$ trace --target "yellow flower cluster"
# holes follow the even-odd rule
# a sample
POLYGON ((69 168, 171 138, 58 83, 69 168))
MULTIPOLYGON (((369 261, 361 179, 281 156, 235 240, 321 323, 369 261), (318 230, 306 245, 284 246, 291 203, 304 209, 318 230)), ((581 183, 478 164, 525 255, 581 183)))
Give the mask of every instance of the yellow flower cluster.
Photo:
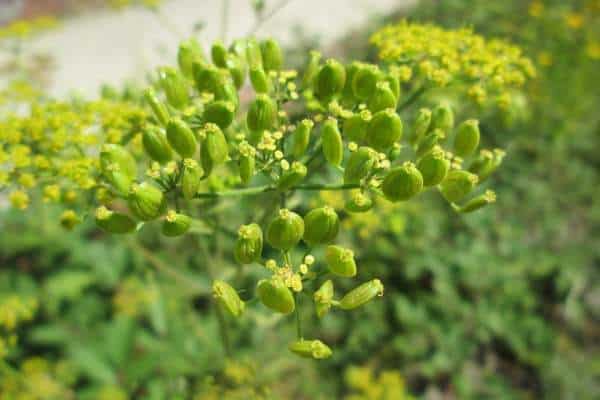
POLYGON ((22 323, 31 320, 33 317, 37 308, 37 300, 30 298, 26 299, 18 296, 11 296, 0 300, 0 360, 6 356, 9 350, 17 344, 17 338, 13 331, 22 323))
POLYGON ((519 48, 501 40, 487 40, 470 29, 447 30, 430 24, 414 24, 403 21, 397 24, 386 26, 372 35, 371 41, 378 49, 380 59, 402 68, 403 75, 412 75, 421 81, 425 87, 444 87, 448 85, 467 87, 467 94, 480 104, 493 95, 496 100, 501 99, 504 94, 523 85, 527 79, 535 76, 535 69, 531 61, 523 55, 519 48))
POLYGON ((46 399, 70 399, 74 398, 74 393, 68 387, 74 383, 74 374, 72 365, 64 361, 53 363, 38 357, 33 357, 23 361, 21 365, 11 373, 3 375, 0 381, 0 398, 5 399, 39 400, 46 399))
POLYGON ((22 39, 30 37, 33 35, 49 29, 55 28, 58 24, 58 20, 51 16, 42 16, 37 18, 29 20, 16 20, 5 26, 0 28, 0 40, 9 39, 22 39))
POLYGON ((345 400, 409 400, 414 398, 406 391, 405 381, 399 371, 393 370, 383 371, 376 376, 371 367, 349 367, 345 373, 345 380, 347 385, 352 389, 353 393, 345 397, 345 400))
POLYGON ((109 6, 113 8, 119 9, 135 5, 140 5, 148 8, 155 9, 159 6, 162 0, 109 0, 109 6))
MULTIPOLYGON (((145 119, 145 115, 141 108, 130 102, 123 102, 103 99, 91 102, 79 101, 40 101, 32 99, 26 113, 21 113, 21 107, 4 107, 5 114, 0 121, 0 190, 8 190, 8 198, 13 207, 26 210, 33 196, 37 196, 47 203, 61 203, 72 205, 86 193, 100 190, 97 179, 99 174, 98 147, 104 143, 118 143, 138 133, 141 125, 145 119)), ((64 215, 65 225, 77 220, 73 212, 64 215)))
POLYGON ((119 287, 113 298, 113 303, 116 313, 134 317, 140 315, 146 311, 148 306, 156 301, 158 294, 154 286, 145 283, 135 278, 129 278, 122 283, 119 287))
POLYGON ((15 329, 19 323, 30 320, 32 319, 37 308, 37 301, 34 299, 26 299, 16 296, 11 296, 0 301, 0 327, 7 331, 11 331, 15 329))

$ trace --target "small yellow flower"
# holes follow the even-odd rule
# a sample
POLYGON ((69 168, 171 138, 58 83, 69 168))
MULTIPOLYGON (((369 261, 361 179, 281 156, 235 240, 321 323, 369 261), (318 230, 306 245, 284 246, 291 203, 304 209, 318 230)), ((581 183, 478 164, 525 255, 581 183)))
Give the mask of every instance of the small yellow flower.
POLYGON ((580 29, 582 26, 584 22, 584 16, 580 13, 569 13, 565 15, 565 22, 568 27, 572 29, 580 29))
POLYGON ((15 208, 23 210, 27 208, 29 205, 29 195, 25 192, 21 190, 15 190, 9 194, 9 200, 12 206, 15 208))
POLYGON ((529 15, 535 18, 540 17, 542 14, 544 10, 544 6, 542 2, 537 0, 535 1, 534 1, 530 4, 528 9, 529 15))
POLYGON ((588 43, 587 43, 585 51, 587 56, 592 59, 596 60, 600 59, 600 42, 592 41, 588 43))

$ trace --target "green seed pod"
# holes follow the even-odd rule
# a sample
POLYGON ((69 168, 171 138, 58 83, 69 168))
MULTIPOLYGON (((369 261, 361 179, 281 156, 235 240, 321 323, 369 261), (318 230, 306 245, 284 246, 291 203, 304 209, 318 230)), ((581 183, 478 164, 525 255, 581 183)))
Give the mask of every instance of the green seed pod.
POLYGON ((211 57, 213 62, 217 67, 222 68, 226 68, 226 60, 228 53, 225 47, 222 42, 218 41, 212 44, 211 51, 211 57))
POLYGON ((420 159, 417 164, 417 167, 421 173, 423 178, 423 185, 426 187, 437 185, 443 181, 447 174, 450 167, 450 161, 446 158, 443 150, 438 145, 435 148, 420 159))
POLYGON ((283 54, 281 49, 278 43, 274 40, 270 38, 271 39, 264 40, 260 45, 261 52, 262 58, 262 62, 264 70, 268 72, 273 70, 275 71, 280 70, 283 64, 283 54))
POLYGON ((131 212, 139 219, 143 221, 150 221, 158 217, 164 210, 166 203, 162 191, 155 187, 145 182, 138 184, 133 184, 131 187, 128 198, 128 205, 131 212))
POLYGON ((310 135, 314 124, 312 120, 304 119, 297 125, 293 134, 293 139, 292 152, 295 158, 299 158, 305 153, 308 147, 310 139, 310 135))
POLYGON ((288 289, 280 278, 274 277, 267 280, 264 279, 259 281, 257 285, 257 296, 265 306, 277 312, 285 314, 289 314, 293 312, 295 308, 295 302, 291 291, 288 289))
POLYGON ((193 62, 193 75, 196 88, 201 93, 205 92, 210 93, 216 96, 223 90, 222 88, 227 81, 226 77, 221 70, 214 66, 198 62, 193 62))
POLYGON ((454 203, 461 200, 472 191, 478 182, 478 176, 463 170, 451 170, 439 187, 442 194, 449 202, 454 203))
POLYGON ((345 210, 351 213, 360 213, 369 211, 373 206, 373 202, 370 197, 365 194, 361 192, 355 192, 351 197, 345 204, 345 210))
POLYGON ((325 359, 331 357, 332 353, 331 349, 329 347, 319 340, 307 340, 301 339, 294 342, 289 345, 289 350, 294 353, 302 357, 308 358, 319 359, 325 359))
POLYGON ((496 196, 494 192, 488 189, 485 193, 475 197, 462 206, 455 206, 455 210, 460 213, 469 213, 477 210, 483 207, 496 201, 496 196))
POLYGON ((447 135, 454 126, 454 113, 448 104, 443 104, 438 106, 433 110, 431 124, 431 129, 439 129, 447 135))
POLYGON ((445 138, 445 135, 443 131, 439 129, 436 129, 431 132, 422 138, 418 143, 416 153, 417 157, 419 158, 423 156, 432 150, 441 140, 445 138))
POLYGON ((402 136, 403 130, 403 125, 399 115, 395 111, 394 109, 387 109, 375 113, 368 125, 366 139, 368 145, 379 151, 386 151, 392 147, 402 136))
POLYGON ((260 46, 258 42, 253 38, 251 38, 246 40, 246 56, 248 64, 250 68, 262 67, 262 56, 260 46))
POLYGON ((368 104, 368 108, 371 112, 375 113, 379 111, 384 110, 389 108, 394 109, 396 108, 396 97, 390 87, 388 82, 378 82, 372 96, 369 97, 368 104))
POLYGON ((144 92, 145 99, 151 108, 156 119, 161 125, 165 126, 169 119, 169 115, 168 111, 166 107, 163 103, 159 101, 152 89, 149 89, 144 92))
POLYGON ((127 215, 109 210, 106 207, 102 206, 96 210, 95 217, 96 224, 103 230, 109 233, 116 234, 122 234, 129 233, 135 230, 137 223, 127 215))
POLYGON ((271 88, 271 82, 262 67, 258 66, 250 69, 250 77, 251 83, 256 93, 268 93, 271 88))
POLYGON ((358 183, 370 173, 374 167, 378 159, 378 153, 369 147, 363 146, 351 153, 346 164, 344 175, 344 183, 349 184, 358 183))
POLYGON ((264 94, 258 94, 254 100, 250 105, 247 114, 246 122, 248 127, 251 131, 262 131, 271 129, 275 124, 277 116, 277 105, 270 97, 264 94))
POLYGON ((217 300, 219 304, 227 310, 232 316, 237 317, 241 316, 245 309, 245 303, 241 299, 238 294, 236 290, 227 283, 218 279, 213 282, 212 289, 213 297, 217 300))
POLYGON ((137 174, 137 165, 136 161, 129 151, 120 145, 114 144, 104 144, 101 149, 100 154, 100 159, 101 169, 104 171, 108 171, 112 167, 131 179, 135 178, 137 174))
POLYGON ((195 160, 190 158, 183 159, 183 169, 181 179, 181 187, 184 198, 188 200, 194 198, 198 191, 203 173, 203 171, 199 164, 195 160))
POLYGON ((241 264, 250 264, 254 262, 258 262, 261 260, 263 245, 263 234, 259 225, 255 223, 247 225, 242 225, 238 231, 238 238, 235 245, 234 256, 237 262, 241 264))
POLYGON ((321 129, 323 154, 326 160, 332 165, 339 166, 342 160, 344 151, 342 138, 337 124, 337 120, 333 118, 328 118, 323 124, 321 129))
POLYGON ((466 157, 472 155, 475 151, 479 144, 480 139, 479 122, 478 120, 470 119, 461 123, 458 128, 454 141, 454 153, 460 157, 466 157))
POLYGON ((188 86, 185 79, 176 69, 168 67, 162 67, 159 74, 161 86, 165 93, 168 103, 175 108, 180 109, 186 106, 189 100, 188 86))
POLYGON ((358 143, 362 143, 366 137, 368 125, 372 118, 372 113, 368 110, 363 110, 358 113, 356 113, 351 116, 344 121, 343 129, 343 133, 346 138, 351 141, 354 141, 358 143))
POLYGON ((142 143, 145 151, 151 159, 162 164, 171 160, 173 156, 173 153, 170 147, 164 131, 154 126, 149 126, 142 132, 142 143))
POLYGON ((233 80, 236 89, 239 90, 243 85, 245 80, 247 67, 244 60, 237 56, 233 54, 228 54, 226 58, 226 68, 229 72, 233 80))
POLYGON ((202 170, 204 173, 204 177, 205 177, 209 176, 212 172, 215 165, 214 164, 209 153, 208 152, 208 147, 204 145, 203 145, 201 146, 200 147, 200 161, 202 170))
POLYGON ((189 216, 183 214, 177 213, 173 210, 169 210, 162 225, 162 231, 163 235, 170 237, 174 237, 183 235, 190 229, 192 220, 189 216))
POLYGON ((346 74, 344 66, 336 60, 330 59, 320 68, 314 82, 315 87, 314 88, 315 96, 320 100, 324 102, 328 102, 341 92, 343 90, 346 78, 346 74))
POLYGON ((239 98, 237 90, 233 82, 229 79, 225 79, 223 85, 217 88, 215 95, 215 100, 223 100, 228 101, 234 104, 236 110, 239 106, 239 98))
POLYGON ((294 161, 288 170, 283 172, 280 177, 277 183, 278 190, 284 191, 288 190, 292 188, 299 183, 306 177, 307 173, 307 169, 305 165, 299 162, 294 161))
POLYGON ((222 131, 217 124, 207 123, 204 127, 203 132, 206 134, 202 146, 206 148, 208 154, 213 164, 216 165, 221 164, 227 160, 229 150, 227 141, 222 131))
POLYGON ((120 171, 118 165, 114 164, 103 171, 103 175, 106 180, 115 190, 117 194, 121 197, 126 197, 133 182, 133 179, 120 171))
POLYGON ((432 114, 431 110, 425 108, 421 108, 418 112, 415 120, 413 133, 409 139, 410 143, 413 145, 419 143, 429 130, 431 123, 432 114))
POLYGON ((240 177, 243 184, 248 184, 255 173, 255 167, 256 163, 255 159, 256 149, 250 145, 246 142, 242 142, 239 146, 239 165, 240 177))
POLYGON ((356 102, 353 89, 353 85, 352 85, 354 77, 356 73, 360 68, 362 64, 358 62, 353 62, 345 66, 346 72, 346 79, 343 91, 342 92, 342 97, 343 101, 349 104, 356 102))
POLYGON ((235 106, 232 102, 228 101, 221 100, 217 100, 206 105, 203 113, 203 117, 204 121, 209 123, 213 123, 217 125, 222 129, 226 129, 232 122, 234 118, 235 110, 235 106))
POLYGON ((201 47, 197 40, 193 38, 185 40, 180 43, 178 51, 177 58, 180 69, 185 76, 189 78, 193 77, 193 70, 192 66, 194 62, 204 62, 204 55, 201 47))
POLYGON ((505 151, 498 149, 494 149, 494 151, 485 150, 481 150, 480 154, 475 158, 469 167, 469 171, 477 175, 480 182, 488 178, 500 165, 505 155, 505 151))
POLYGON ((421 192, 423 188, 423 178, 420 172, 412 162, 406 162, 401 166, 391 169, 384 179, 381 188, 386 198, 393 202, 403 201, 407 200, 421 192))
POLYGON ((381 74, 377 66, 369 64, 361 64, 358 70, 355 72, 352 83, 353 91, 355 97, 361 100, 368 100, 375 92, 377 84, 381 76, 381 74))
POLYGON ((182 120, 178 118, 172 118, 167 125, 167 139, 172 148, 183 158, 190 158, 195 154, 197 146, 197 141, 195 135, 187 124, 182 120))
POLYGON ((394 95, 395 99, 395 104, 397 103, 400 97, 401 89, 400 81, 397 75, 398 74, 393 74, 391 73, 386 75, 384 79, 388 83, 391 90, 394 95))
POLYGON ((321 55, 318 51, 310 51, 309 56, 309 60, 305 69, 304 74, 302 79, 302 83, 303 87, 307 88, 312 86, 317 75, 320 69, 320 65, 321 55))
POLYGON ((229 48, 230 52, 236 55, 245 62, 247 61, 246 53, 247 47, 247 41, 244 39, 237 38, 239 39, 234 39, 229 48))
POLYGON ((285 209, 281 209, 275 219, 273 219, 268 227, 266 238, 268 243, 273 247, 280 250, 288 250, 296 245, 301 239, 304 233, 304 223, 302 217, 292 211, 285 209))
POLYGON ((335 239, 339 231, 339 219, 337 214, 333 208, 328 206, 312 209, 304 218, 304 224, 305 228, 303 238, 305 242, 312 246, 329 243, 335 239))
POLYGON ((383 285, 379 279, 374 279, 360 285, 345 295, 339 302, 339 307, 345 310, 352 310, 368 302, 377 296, 382 296, 384 289, 383 285))
POLYGON ((314 297, 315 306, 317 315, 320 319, 328 312, 332 304, 334 293, 334 289, 332 280, 326 280, 314 294, 313 299, 314 297))
POLYGON ((326 250, 325 255, 325 260, 330 271, 335 274, 344 277, 352 277, 356 275, 357 269, 353 251, 336 245, 329 245, 326 250))
POLYGON ((102 146, 100 154, 100 162, 103 175, 107 182, 114 187, 117 193, 121 196, 127 196, 131 184, 136 177, 137 169, 134 157, 122 146, 114 144, 106 144, 102 146))

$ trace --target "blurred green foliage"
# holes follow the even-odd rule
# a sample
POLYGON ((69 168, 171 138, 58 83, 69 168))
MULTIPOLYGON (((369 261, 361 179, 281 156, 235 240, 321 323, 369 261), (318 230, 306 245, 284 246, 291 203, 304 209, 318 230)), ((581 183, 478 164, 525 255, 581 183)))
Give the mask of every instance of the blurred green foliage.
MULTIPOLYGON (((234 278, 238 267, 226 257, 207 260, 198 248, 202 235, 178 242, 166 240, 151 231, 141 233, 141 243, 107 237, 85 223, 69 234, 58 226, 58 210, 33 208, 25 214, 3 211, 0 220, 0 351, 0 394, 2 399, 189 399, 301 399, 403 399, 405 388, 426 398, 501 399, 520 398, 591 399, 600 391, 598 355, 600 212, 597 197, 599 180, 600 89, 597 83, 600 12, 599 1, 444 1, 423 1, 408 17, 449 27, 471 25, 480 35, 509 38, 537 58, 539 78, 528 87, 527 100, 514 102, 508 115, 487 110, 480 127, 492 146, 509 146, 510 154, 492 182, 500 198, 494 206, 459 219, 437 196, 425 196, 418 202, 343 220, 348 228, 341 241, 354 242, 362 280, 380 276, 387 286, 384 300, 351 314, 330 314, 322 322, 322 338, 338 347, 331 360, 318 364, 301 361, 282 351, 285 326, 269 314, 254 310, 231 331, 237 348, 235 361, 224 361, 215 314, 210 304, 206 263, 221 276, 234 278), (144 248, 161 249, 150 256, 144 248)), ((461 115, 468 117, 476 106, 451 99, 461 115)), ((439 91, 421 99, 424 106, 449 95, 439 91)), ((229 216, 240 212, 236 203, 226 205, 229 216)), ((361 32, 353 42, 366 43, 368 35, 361 32)), ((250 273, 244 279, 252 281, 258 278, 250 273)))
MULTIPOLYGON (((491 145, 507 146, 510 154, 493 180, 499 197, 495 206, 457 220, 446 207, 409 209, 380 220, 387 227, 370 242, 364 243, 361 264, 370 263, 372 273, 385 275, 387 310, 370 318, 379 331, 352 329, 346 340, 357 344, 355 352, 347 352, 348 360, 377 358, 381 366, 399 366, 413 389, 430 397, 438 393, 457 398, 529 398, 592 399, 598 392, 598 340, 599 293, 598 279, 600 208, 595 199, 600 178, 597 149, 600 144, 600 89, 597 85, 600 2, 510 1, 448 1, 423 1, 407 14, 407 18, 454 28, 469 25, 482 35, 509 39, 537 58, 538 78, 528 87, 527 98, 514 101, 508 113, 499 114, 490 110, 481 122, 482 133, 492 138, 491 145)), ((467 116, 475 107, 454 98, 454 104, 467 116)), ((438 92, 422 99, 424 104, 450 93, 438 92)), ((438 201, 424 197, 424 204, 438 201)), ((364 49, 353 47, 354 56, 364 49)))

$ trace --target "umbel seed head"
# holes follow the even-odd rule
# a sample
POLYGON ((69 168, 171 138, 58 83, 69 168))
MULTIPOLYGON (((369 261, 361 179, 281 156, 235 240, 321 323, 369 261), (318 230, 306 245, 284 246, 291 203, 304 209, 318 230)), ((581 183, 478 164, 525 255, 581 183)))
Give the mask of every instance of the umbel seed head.
POLYGON ((323 359, 328 358, 332 355, 332 351, 329 347, 319 340, 308 340, 300 339, 300 340, 293 342, 289 345, 289 350, 294 353, 302 357, 308 358, 319 359, 323 359))
POLYGON ((260 261, 262 256, 263 242, 263 234, 259 225, 255 223, 247 225, 242 225, 238 231, 238 239, 237 239, 234 251, 234 256, 237 262, 241 264, 248 264, 260 261))
POLYGON ((420 172, 412 162, 406 162, 402 165, 391 170, 386 176, 383 181, 381 188, 386 198, 393 202, 403 201, 407 200, 421 192, 423 188, 423 178, 420 172))
POLYGON ((257 287, 257 296, 264 305, 274 311, 284 314, 289 314, 293 312, 295 308, 295 302, 291 291, 284 283, 281 279, 277 277, 270 278, 259 281, 257 287))
POLYGON ((339 231, 339 219, 337 214, 334 209, 328 206, 327 206, 311 210, 304 218, 304 223, 305 229, 303 239, 310 245, 326 244, 334 240, 339 231))
POLYGON ((345 277, 351 277, 356 275, 357 269, 352 250, 336 245, 331 245, 326 248, 325 259, 330 271, 337 275, 345 277))
POLYGON ((166 204, 162 191, 155 187, 145 182, 138 184, 133 184, 131 187, 128 198, 128 206, 132 213, 138 218, 143 221, 149 221, 158 217, 164 210, 166 204))
POLYGON ((287 209, 281 209, 276 217, 272 220, 267 229, 267 242, 276 249, 283 250, 288 250, 295 246, 301 239, 304 233, 304 223, 301 216, 287 209))

